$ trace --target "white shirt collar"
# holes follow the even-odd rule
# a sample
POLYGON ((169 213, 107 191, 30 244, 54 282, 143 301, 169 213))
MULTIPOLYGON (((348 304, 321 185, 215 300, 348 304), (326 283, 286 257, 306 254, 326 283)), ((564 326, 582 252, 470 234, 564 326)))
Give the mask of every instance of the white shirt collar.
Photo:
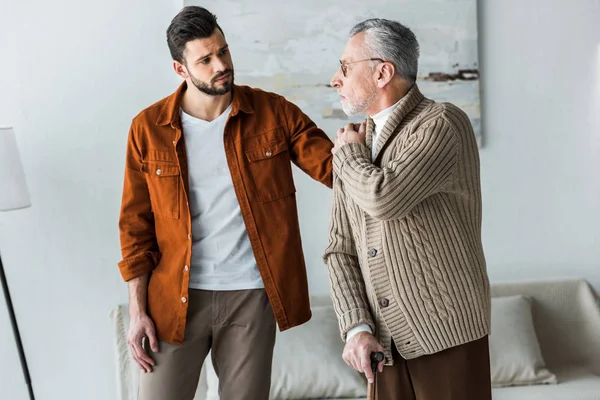
POLYGON ((370 117, 373 119, 375 126, 375 132, 377 136, 382 130, 387 120, 391 115, 402 99, 391 106, 370 117))
POLYGON ((391 115, 402 99, 399 100, 399 101, 388 108, 383 110, 376 114, 371 117, 374 123, 374 130, 372 140, 372 160, 374 160, 376 155, 377 146, 377 142, 380 134, 387 120, 391 115))

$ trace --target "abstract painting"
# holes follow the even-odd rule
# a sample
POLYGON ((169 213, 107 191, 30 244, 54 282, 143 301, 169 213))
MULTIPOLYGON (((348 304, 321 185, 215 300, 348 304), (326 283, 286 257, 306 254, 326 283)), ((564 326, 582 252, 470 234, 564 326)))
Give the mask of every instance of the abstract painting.
POLYGON ((339 65, 338 61, 349 37, 349 31, 356 23, 369 18, 385 18, 399 21, 413 30, 420 44, 421 54, 419 68, 418 84, 424 95, 437 101, 449 101, 463 109, 471 119, 478 142, 481 143, 477 16, 477 0, 331 0, 327 1, 317 0, 287 1, 275 0, 243 0, 235 1, 219 0, 200 2, 187 0, 186 5, 201 5, 216 14, 230 46, 235 67, 236 83, 245 84, 281 94, 298 106, 333 138, 338 128, 348 123, 361 121, 364 116, 347 117, 342 110, 336 90, 330 87, 329 82, 339 65))

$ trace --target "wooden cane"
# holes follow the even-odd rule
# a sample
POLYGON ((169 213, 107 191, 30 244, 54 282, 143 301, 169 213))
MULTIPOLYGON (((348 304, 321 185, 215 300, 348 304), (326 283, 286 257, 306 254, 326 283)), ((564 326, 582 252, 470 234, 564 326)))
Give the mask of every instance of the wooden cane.
POLYGON ((374 378, 373 383, 368 383, 367 394, 367 400, 375 400, 375 383, 377 371, 378 363, 384 360, 384 354, 381 352, 374 352, 370 354, 371 366, 374 378))
POLYGON ((368 383, 368 389, 367 396, 367 400, 375 400, 375 384, 373 383, 368 383))

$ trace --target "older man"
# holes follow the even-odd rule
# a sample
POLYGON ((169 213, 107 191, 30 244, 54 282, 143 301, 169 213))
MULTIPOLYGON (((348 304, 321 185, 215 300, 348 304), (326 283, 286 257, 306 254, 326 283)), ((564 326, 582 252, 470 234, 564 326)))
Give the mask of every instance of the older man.
POLYGON ((481 240, 481 200, 478 150, 470 121, 463 111, 451 104, 435 102, 423 96, 416 84, 419 49, 417 39, 411 30, 395 21, 371 19, 354 26, 331 85, 339 91, 344 111, 349 115, 366 114, 370 116, 358 127, 351 124, 339 130, 334 149, 334 197, 328 248, 323 256, 329 271, 334 304, 345 344, 343 357, 350 366, 366 374, 374 384, 376 399, 431 400, 462 399, 491 400, 488 336, 490 327, 490 292, 481 240), (381 350, 386 358, 378 365, 379 375, 371 374, 369 355, 381 350))

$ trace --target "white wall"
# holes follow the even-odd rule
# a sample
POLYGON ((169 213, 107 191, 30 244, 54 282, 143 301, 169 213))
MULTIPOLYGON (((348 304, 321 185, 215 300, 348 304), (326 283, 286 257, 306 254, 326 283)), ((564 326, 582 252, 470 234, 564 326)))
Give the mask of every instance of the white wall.
MULTIPOLYGON (((0 245, 34 385, 37 400, 106 399, 116 398, 114 359, 108 317, 110 308, 127 300, 126 285, 121 281, 116 264, 120 258, 117 223, 124 163, 124 147, 130 121, 141 109, 173 91, 179 81, 172 71, 165 35, 166 26, 182 6, 182 0, 107 0, 96 2, 70 0, 42 1, 2 0, 0 11, 1 54, 0 63, 0 124, 15 125, 33 205, 30 209, 0 214, 0 245)), ((0 398, 9 400, 26 399, 26 393, 2 298, 0 305, 0 398)))
MULTIPOLYGON (((38 400, 115 399, 114 366, 107 312, 114 305, 126 301, 126 290, 115 265, 120 258, 117 230, 126 131, 133 116, 145 106, 171 92, 178 81, 171 70, 163 31, 182 4, 180 0, 79 2, 75 0, 33 1, 17 6, 18 0, 1 0, 0 13, 0 125, 15 125, 34 207, 0 215, 0 249, 6 269, 38 400)), ((485 0, 480 2, 483 127, 485 145, 481 152, 484 205, 484 243, 491 276, 493 280, 566 275, 586 276, 600 290, 600 206, 600 183, 594 172, 600 169, 600 34, 596 24, 600 17, 599 0, 558 1, 485 0)), ((331 193, 297 173, 298 200, 312 292, 327 291, 327 280, 320 256, 325 244, 331 193)), ((5 399, 27 399, 4 305, 0 300, 0 392, 5 399)))
POLYGON ((480 50, 482 77, 483 131, 485 145, 481 152, 484 208, 484 245, 492 280, 562 276, 581 276, 589 279, 600 290, 600 181, 597 174, 600 169, 600 31, 600 0, 567 0, 485 0, 480 2, 480 50))
MULTIPOLYGON (((13 126, 16 122, 18 104, 14 99, 18 92, 17 87, 17 74, 16 63, 8 62, 8 60, 13 60, 17 57, 16 48, 16 42, 14 36, 15 26, 14 17, 14 3, 2 1, 0 7, 0 127, 13 126)), ((17 351, 10 323, 9 316, 4 300, 4 296, 0 294, 0 393, 9 393, 14 400, 23 400, 27 398, 27 391, 21 370, 17 351)), ((4 229, 0 218, 0 233, 4 229)), ((4 255, 2 246, 0 246, 0 255, 4 255)))

